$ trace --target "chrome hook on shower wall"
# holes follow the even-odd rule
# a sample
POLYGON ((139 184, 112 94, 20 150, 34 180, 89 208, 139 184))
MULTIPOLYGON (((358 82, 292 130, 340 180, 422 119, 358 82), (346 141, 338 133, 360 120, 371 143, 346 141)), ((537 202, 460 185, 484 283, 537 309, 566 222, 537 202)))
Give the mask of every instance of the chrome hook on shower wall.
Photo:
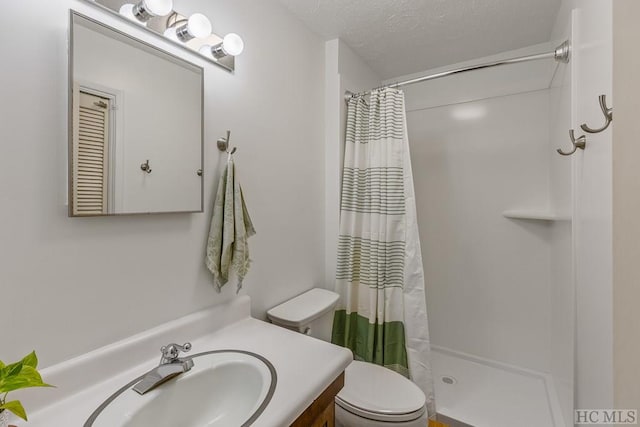
POLYGON ((601 128, 597 129, 592 129, 585 123, 580 126, 583 131, 590 133, 599 133, 607 129, 611 123, 613 119, 613 108, 608 108, 606 101, 606 95, 599 95, 599 103, 602 111, 605 117, 605 124, 601 128))
POLYGON ((578 148, 584 150, 586 145, 586 136, 582 135, 576 139, 573 128, 569 131, 569 135, 573 146, 573 149, 569 152, 565 152, 561 149, 557 149, 557 151, 560 155, 567 156, 574 154, 578 148))

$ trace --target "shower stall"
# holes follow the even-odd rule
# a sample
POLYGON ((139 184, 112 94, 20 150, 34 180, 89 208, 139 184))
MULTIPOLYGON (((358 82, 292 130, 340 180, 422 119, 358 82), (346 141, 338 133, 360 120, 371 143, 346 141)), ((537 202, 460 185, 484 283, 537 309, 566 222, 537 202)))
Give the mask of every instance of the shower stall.
POLYGON ((339 39, 327 43, 326 173, 327 277, 333 277, 339 183, 345 111, 344 96, 399 82, 416 83, 400 87, 405 93, 408 129, 424 268, 437 413, 454 426, 499 427, 561 427, 573 425, 573 411, 577 408, 612 407, 611 330, 611 132, 590 133, 580 128, 598 128, 604 111, 598 105, 598 95, 611 95, 611 2, 562 2, 550 42, 381 82, 339 39), (572 45, 569 62, 559 61, 566 52, 564 39, 572 45))
MULTIPOLYGON (((414 164, 418 213, 424 260, 437 406, 440 414, 474 426, 561 426, 563 417, 562 407, 569 418, 573 402, 573 352, 574 306, 571 271, 571 161, 555 151, 567 138, 569 109, 564 114, 562 103, 571 64, 543 60, 496 68, 484 69, 406 88, 408 125, 414 164)), ((540 51, 543 46, 536 46, 524 51, 540 51)))

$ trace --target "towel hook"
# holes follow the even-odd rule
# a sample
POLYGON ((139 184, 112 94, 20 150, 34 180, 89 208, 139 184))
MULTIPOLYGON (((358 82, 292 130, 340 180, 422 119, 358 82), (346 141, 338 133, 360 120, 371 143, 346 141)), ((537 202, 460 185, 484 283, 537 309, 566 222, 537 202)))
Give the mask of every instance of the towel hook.
POLYGON ((569 130, 569 134, 573 147, 573 149, 569 152, 565 152, 561 149, 557 149, 557 151, 560 155, 567 156, 574 154, 578 148, 584 150, 586 145, 586 136, 582 134, 579 138, 575 139, 574 129, 569 130))
POLYGON ((606 95, 599 95, 599 101, 600 107, 605 117, 605 124, 601 128, 597 129, 592 129, 585 123, 580 126, 583 131, 590 133, 599 133, 603 131, 608 128, 611 123, 613 119, 613 108, 608 108, 606 100, 606 95))
POLYGON ((227 130, 226 133, 226 138, 222 137, 217 140, 217 146, 220 151, 223 151, 229 154, 233 154, 237 151, 237 147, 233 147, 231 151, 229 151, 229 143, 231 130, 227 130))
POLYGON ((141 164, 140 166, 141 170, 149 174, 153 171, 152 170, 150 166, 149 160, 147 158, 146 162, 141 164))

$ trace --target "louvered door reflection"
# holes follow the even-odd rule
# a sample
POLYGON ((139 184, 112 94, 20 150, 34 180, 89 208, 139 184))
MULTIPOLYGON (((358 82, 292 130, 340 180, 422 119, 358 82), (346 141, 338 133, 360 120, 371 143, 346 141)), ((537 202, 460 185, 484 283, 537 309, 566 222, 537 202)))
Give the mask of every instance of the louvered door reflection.
POLYGON ((108 198, 108 169, 109 125, 110 99, 79 91, 78 97, 77 108, 74 112, 75 129, 74 142, 74 167, 73 206, 75 215, 92 215, 109 213, 107 204, 108 198))

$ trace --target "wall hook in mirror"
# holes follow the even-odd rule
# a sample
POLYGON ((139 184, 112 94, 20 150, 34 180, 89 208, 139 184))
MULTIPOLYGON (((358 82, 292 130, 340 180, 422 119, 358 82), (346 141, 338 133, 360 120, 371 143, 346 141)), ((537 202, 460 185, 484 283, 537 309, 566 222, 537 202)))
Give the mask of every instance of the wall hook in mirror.
POLYGON ((601 128, 597 129, 592 129, 585 123, 580 126, 583 131, 590 133, 598 133, 603 131, 608 128, 611 123, 613 119, 613 108, 608 107, 606 101, 606 95, 599 95, 599 101, 600 107, 605 117, 605 124, 601 128))
POLYGON ((141 170, 149 174, 153 171, 152 170, 149 163, 149 161, 147 158, 146 162, 141 164, 140 166, 141 170))
POLYGON ((227 130, 226 134, 226 138, 222 137, 217 140, 217 146, 220 151, 223 151, 229 154, 233 154, 237 151, 237 147, 233 147, 231 151, 229 151, 229 143, 231 130, 227 130))
POLYGON ((574 154, 578 148, 584 150, 586 145, 586 136, 582 135, 576 139, 573 129, 569 130, 569 134, 573 147, 573 148, 570 152, 566 152, 561 149, 557 149, 557 151, 560 155, 567 156, 574 154))

